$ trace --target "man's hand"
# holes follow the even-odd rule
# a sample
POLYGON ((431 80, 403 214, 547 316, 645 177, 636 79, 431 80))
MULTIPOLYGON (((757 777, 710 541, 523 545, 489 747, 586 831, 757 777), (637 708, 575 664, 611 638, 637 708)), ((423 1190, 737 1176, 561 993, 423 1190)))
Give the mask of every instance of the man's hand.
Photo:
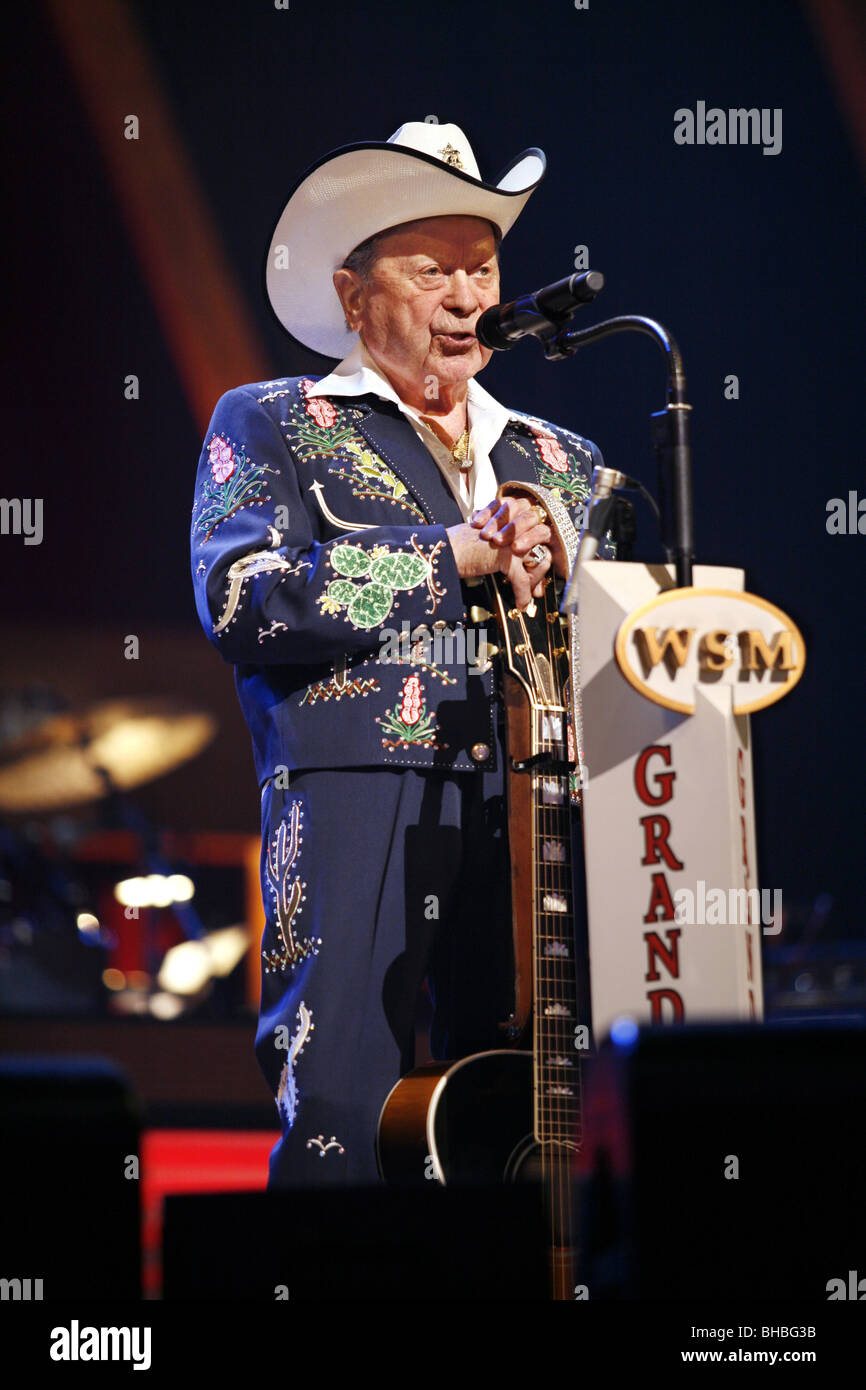
POLYGON ((463 579, 498 572, 504 572, 512 586, 518 608, 526 609, 534 597, 539 597, 543 590, 543 580, 553 561, 548 556, 532 569, 526 569, 523 562, 534 545, 544 545, 550 550, 554 544, 550 527, 540 523, 537 512, 528 498, 510 496, 501 500, 496 499, 475 513, 467 523, 448 528, 447 533, 455 556, 458 572, 463 579))

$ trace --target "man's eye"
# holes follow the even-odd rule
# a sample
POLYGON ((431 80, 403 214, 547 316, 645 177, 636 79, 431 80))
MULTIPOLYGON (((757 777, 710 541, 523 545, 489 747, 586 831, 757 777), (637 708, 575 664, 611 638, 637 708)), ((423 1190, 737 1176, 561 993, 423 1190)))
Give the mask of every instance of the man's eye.
POLYGON ((424 269, 422 273, 426 276, 437 276, 441 274, 439 267, 435 266, 431 266, 424 269))

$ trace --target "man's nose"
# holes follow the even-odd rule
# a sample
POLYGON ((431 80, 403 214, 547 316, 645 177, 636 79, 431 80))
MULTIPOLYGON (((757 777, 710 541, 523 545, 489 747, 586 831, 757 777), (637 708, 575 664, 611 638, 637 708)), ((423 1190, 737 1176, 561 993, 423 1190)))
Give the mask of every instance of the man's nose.
POLYGON ((449 283, 443 303, 444 307, 456 312, 467 314, 474 312, 479 306, 479 300, 468 274, 464 271, 455 271, 449 278, 449 283))

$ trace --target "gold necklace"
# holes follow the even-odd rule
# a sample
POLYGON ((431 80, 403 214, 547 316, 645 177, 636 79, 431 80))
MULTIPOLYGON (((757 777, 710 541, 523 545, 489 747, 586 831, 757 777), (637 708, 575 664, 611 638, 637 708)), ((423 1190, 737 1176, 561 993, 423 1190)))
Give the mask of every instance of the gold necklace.
POLYGON ((472 461, 469 457, 469 446, 470 432, 468 426, 450 448, 451 456, 462 472, 468 472, 472 465, 472 461))
POLYGON ((432 417, 420 416, 421 420, 440 440, 448 449, 454 464, 459 467, 462 472, 468 472, 473 466, 473 462, 469 456, 470 429, 468 425, 457 440, 453 444, 449 442, 444 430, 432 417))

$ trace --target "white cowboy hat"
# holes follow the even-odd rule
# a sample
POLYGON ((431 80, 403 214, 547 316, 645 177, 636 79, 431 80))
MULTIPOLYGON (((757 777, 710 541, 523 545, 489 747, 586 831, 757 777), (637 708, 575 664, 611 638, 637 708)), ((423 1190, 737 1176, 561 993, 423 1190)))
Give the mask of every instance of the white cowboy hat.
POLYGON ((546 171, 545 154, 534 147, 523 151, 506 168, 494 186, 483 181, 467 137, 457 125, 409 121, 386 141, 353 144, 329 153, 304 173, 280 216, 270 242, 265 267, 266 293, 278 320, 295 340, 320 354, 342 360, 356 344, 357 335, 348 331, 331 276, 353 249, 373 235, 405 222, 442 215, 471 215, 490 220, 504 238, 546 171))

